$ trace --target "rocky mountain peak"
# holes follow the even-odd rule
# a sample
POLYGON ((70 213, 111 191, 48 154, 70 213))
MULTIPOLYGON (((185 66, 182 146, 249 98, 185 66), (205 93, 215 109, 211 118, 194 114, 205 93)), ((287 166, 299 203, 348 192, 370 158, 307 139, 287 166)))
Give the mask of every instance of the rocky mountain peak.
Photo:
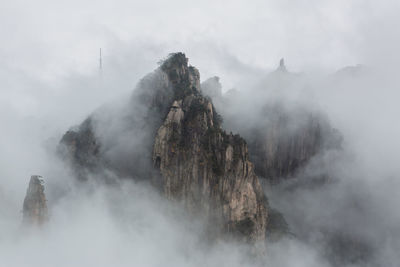
POLYGON ((48 212, 45 194, 44 189, 43 181, 40 176, 36 175, 32 175, 30 180, 29 185, 23 205, 23 223, 27 225, 41 225, 47 221, 48 217, 48 212))
POLYGON ((84 123, 77 132, 69 131, 60 142, 65 146, 68 157, 76 168, 85 170, 83 174, 92 173, 99 168, 110 168, 115 173, 128 177, 146 179, 151 178, 152 183, 161 189, 166 198, 183 203, 187 211, 206 218, 211 232, 211 237, 226 236, 234 236, 251 243, 265 240, 268 212, 268 204, 253 166, 249 159, 247 144, 239 135, 227 134, 222 128, 222 118, 216 111, 210 98, 204 96, 200 88, 200 73, 196 68, 189 65, 185 53, 172 53, 161 63, 159 68, 142 79, 132 96, 132 100, 127 108, 128 112, 122 116, 123 120, 116 118, 109 118, 105 121, 97 120, 96 127, 83 127, 84 123), (114 128, 108 126, 114 124, 116 119, 124 127, 114 128), (102 136, 107 131, 108 140, 104 140, 97 138, 102 136), (103 129, 100 135, 95 131, 99 129, 103 129), (152 170, 147 172, 140 171, 141 169, 152 170))
POLYGON ((161 64, 160 68, 163 72, 167 74, 169 80, 174 87, 174 91, 175 97, 180 99, 189 94, 198 93, 200 88, 200 74, 198 70, 194 67, 188 65, 188 60, 184 53, 179 52, 170 54, 161 64))
POLYGON ((156 134, 153 149, 153 165, 160 173, 160 178, 164 194, 168 199, 181 201, 189 211, 206 217, 215 232, 212 236, 220 236, 228 233, 248 242, 256 242, 265 240, 268 212, 268 205, 258 179, 254 172, 253 164, 249 161, 248 150, 245 140, 238 135, 228 134, 221 128, 222 118, 216 111, 210 98, 204 96, 199 89, 199 72, 193 67, 187 67, 187 59, 180 52, 169 57, 160 68, 167 74, 175 93, 173 102, 156 134))
POLYGON ((185 54, 181 52, 177 52, 175 53, 170 53, 167 57, 167 58, 161 61, 161 69, 165 71, 165 70, 179 68, 187 68, 188 66, 188 61, 189 61, 185 54))

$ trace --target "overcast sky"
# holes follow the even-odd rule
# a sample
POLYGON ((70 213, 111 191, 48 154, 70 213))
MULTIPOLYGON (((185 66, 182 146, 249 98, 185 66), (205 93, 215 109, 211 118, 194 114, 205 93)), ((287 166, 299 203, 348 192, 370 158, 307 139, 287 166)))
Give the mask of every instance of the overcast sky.
POLYGON ((93 71, 98 66, 98 48, 103 47, 106 56, 117 56, 120 43, 144 46, 143 49, 155 52, 153 57, 160 57, 167 51, 184 50, 195 64, 201 58, 213 58, 216 51, 222 51, 235 57, 244 63, 263 68, 274 68, 280 57, 285 56, 294 70, 322 67, 328 70, 364 62, 373 59, 370 54, 377 42, 398 42, 398 36, 387 39, 399 32, 395 28, 399 26, 397 18, 399 2, 394 0, 375 1, 371 0, 300 0, 296 1, 276 0, 185 1, 181 0, 163 1, 125 1, 121 0, 109 1, 51 1, 47 0, 29 1, 16 0, 12 1, 2 0, 0 12, 0 26, 2 37, 0 49, 1 65, 24 70, 43 78, 52 79, 68 70, 87 72, 93 71))

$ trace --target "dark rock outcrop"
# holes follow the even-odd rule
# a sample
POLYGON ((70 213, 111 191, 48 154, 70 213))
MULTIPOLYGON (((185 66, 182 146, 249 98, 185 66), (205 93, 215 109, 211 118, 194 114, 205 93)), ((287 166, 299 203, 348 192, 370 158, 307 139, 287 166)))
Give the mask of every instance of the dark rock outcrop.
POLYGON ((45 223, 48 219, 48 212, 45 194, 44 191, 44 186, 40 176, 36 175, 31 176, 29 185, 23 205, 23 225, 35 225, 39 226, 45 223))

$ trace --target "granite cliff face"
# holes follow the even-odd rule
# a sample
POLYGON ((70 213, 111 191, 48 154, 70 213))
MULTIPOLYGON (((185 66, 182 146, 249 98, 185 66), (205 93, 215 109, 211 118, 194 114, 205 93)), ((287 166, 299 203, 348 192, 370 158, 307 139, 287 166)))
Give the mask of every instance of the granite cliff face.
POLYGON ((149 178, 164 194, 169 199, 182 202, 188 211, 206 217, 215 236, 232 236, 250 243, 265 240, 268 214, 268 204, 258 179, 254 172, 254 166, 249 160, 247 144, 240 136, 227 133, 221 129, 222 118, 217 114, 210 99, 202 95, 200 84, 200 75, 197 69, 188 65, 188 60, 182 52, 171 55, 161 63, 161 67, 141 80, 127 106, 115 116, 109 114, 106 118, 99 116, 102 112, 95 113, 76 130, 67 131, 60 143, 60 150, 82 179, 86 179, 88 173, 99 173, 104 169, 112 170, 122 177, 149 178))
POLYGON ((44 186, 40 176, 35 175, 31 176, 29 185, 23 205, 23 225, 35 225, 40 226, 48 220, 48 212, 45 194, 44 193, 44 186))
POLYGON ((199 212, 205 214, 219 225, 222 231, 232 233, 248 241, 257 241, 264 240, 267 221, 267 203, 258 179, 254 172, 253 164, 249 160, 246 142, 240 136, 225 133, 221 128, 221 118, 216 112, 210 100, 201 94, 199 82, 199 73, 195 68, 187 66, 187 60, 183 54, 173 56, 164 63, 162 68, 168 70, 168 76, 175 89, 175 95, 174 100, 163 123, 157 132, 153 150, 153 161, 156 168, 160 170, 163 182, 163 191, 167 198, 181 200, 190 211, 199 212))

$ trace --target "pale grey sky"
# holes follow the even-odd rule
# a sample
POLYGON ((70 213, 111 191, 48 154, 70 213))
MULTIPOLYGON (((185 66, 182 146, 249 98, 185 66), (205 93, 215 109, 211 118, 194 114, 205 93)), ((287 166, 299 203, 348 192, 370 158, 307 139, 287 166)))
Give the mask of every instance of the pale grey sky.
MULTIPOLYGON (((383 42, 392 35, 384 30, 395 31, 399 24, 397 17, 400 4, 394 0, 376 1, 368 0, 300 0, 296 1, 282 0, 185 1, 181 0, 163 1, 126 1, 122 0, 108 1, 51 1, 47 0, 31 1, 13 1, 1 0, 0 27, 3 36, 0 48, 1 67, 21 69, 44 79, 53 79, 67 70, 72 70, 87 73, 97 67, 97 55, 99 47, 103 47, 105 55, 115 56, 120 43, 140 44, 143 50, 152 50, 159 47, 152 60, 163 55, 167 51, 184 50, 194 63, 206 61, 210 44, 233 55, 244 63, 263 68, 273 68, 280 57, 285 56, 295 70, 322 68, 332 70, 342 66, 365 62, 371 59, 371 49, 383 47, 376 44, 377 39, 383 42)), ((210 58, 216 57, 211 50, 210 58)))

